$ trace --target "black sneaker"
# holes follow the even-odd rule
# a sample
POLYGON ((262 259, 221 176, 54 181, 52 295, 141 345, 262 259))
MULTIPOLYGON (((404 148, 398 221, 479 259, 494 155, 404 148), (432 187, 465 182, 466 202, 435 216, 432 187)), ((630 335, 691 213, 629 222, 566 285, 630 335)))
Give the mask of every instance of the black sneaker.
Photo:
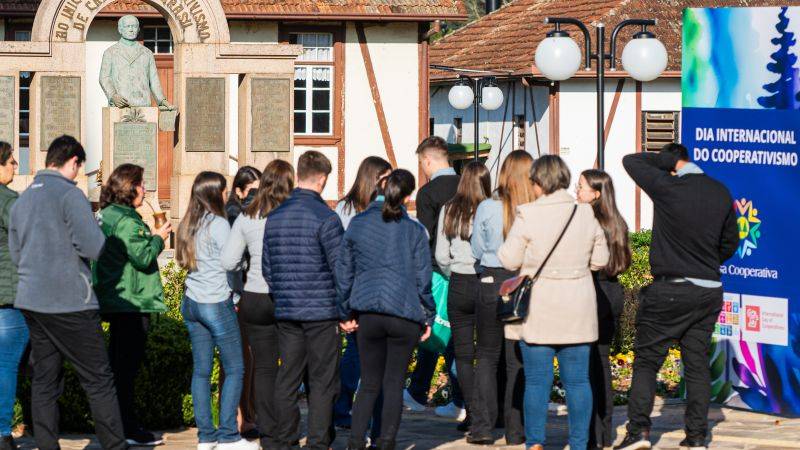
POLYGON ((705 443, 705 439, 695 438, 688 438, 688 437, 681 441, 679 445, 682 450, 686 449, 687 450, 706 450, 707 448, 705 443))
POLYGON ((156 446, 161 445, 164 443, 162 439, 159 438, 152 433, 148 431, 142 430, 141 429, 126 435, 126 441, 129 446, 156 446))
POLYGON ((470 435, 466 437, 466 442, 473 445, 480 445, 489 446, 493 445, 495 440, 492 436, 474 436, 470 435))
POLYGON ((0 450, 18 450, 19 447, 16 444, 12 436, 8 435, 10 436, 3 436, 0 440, 0 450))
POLYGON ((620 444, 614 447, 614 450, 627 450, 650 449, 652 446, 648 436, 642 433, 634 434, 628 433, 620 444))

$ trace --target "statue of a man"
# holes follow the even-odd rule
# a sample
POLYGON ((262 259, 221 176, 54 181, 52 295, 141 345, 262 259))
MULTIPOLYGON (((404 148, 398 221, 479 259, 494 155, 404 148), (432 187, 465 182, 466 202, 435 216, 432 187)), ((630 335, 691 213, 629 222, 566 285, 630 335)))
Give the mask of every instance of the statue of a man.
POLYGON ((127 15, 120 18, 118 22, 118 28, 121 38, 118 42, 106 50, 103 55, 100 73, 100 84, 109 101, 109 105, 120 108, 131 107, 146 107, 151 106, 151 92, 158 106, 162 109, 173 110, 174 106, 168 103, 163 93, 158 76, 154 57, 151 51, 136 41, 139 30, 139 21, 135 16, 127 15))

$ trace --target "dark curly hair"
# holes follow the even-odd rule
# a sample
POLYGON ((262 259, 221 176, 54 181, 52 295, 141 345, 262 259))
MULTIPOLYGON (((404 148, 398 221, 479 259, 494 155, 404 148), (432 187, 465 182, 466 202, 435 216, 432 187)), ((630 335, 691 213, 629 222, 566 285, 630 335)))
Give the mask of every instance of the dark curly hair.
POLYGON ((137 196, 137 192, 136 188, 143 183, 144 168, 140 166, 132 164, 122 164, 113 171, 105 185, 102 188, 99 201, 99 205, 101 209, 113 203, 129 206, 133 206, 132 203, 137 196))

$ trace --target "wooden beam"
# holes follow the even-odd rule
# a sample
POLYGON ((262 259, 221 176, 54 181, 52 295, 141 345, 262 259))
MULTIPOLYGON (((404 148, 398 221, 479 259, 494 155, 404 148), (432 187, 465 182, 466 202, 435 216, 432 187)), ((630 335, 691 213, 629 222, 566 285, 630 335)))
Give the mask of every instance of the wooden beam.
MULTIPOLYGON (((642 151, 642 125, 642 82, 636 80, 635 105, 635 110, 636 140, 635 144, 636 152, 639 153, 642 151)), ((635 231, 641 231, 641 188, 637 185, 635 188, 635 231)))
POLYGON ((389 161, 393 167, 397 167, 397 163, 384 111, 370 54, 368 47, 363 23, 357 22, 355 26, 363 59, 378 120, 382 138, 389 161))
POLYGON ((559 100, 560 82, 555 82, 550 85, 549 98, 549 154, 556 155, 560 153, 559 145, 560 145, 559 137, 560 129, 560 109, 559 100))
MULTIPOLYGON (((429 45, 430 25, 427 23, 420 23, 418 29, 418 89, 419 93, 418 112, 418 141, 420 142, 429 136, 429 107, 430 99, 429 68, 429 45)), ((418 186, 422 187, 424 178, 421 163, 418 162, 417 173, 418 186)), ((439 28, 440 24, 437 20, 435 27, 439 28)))
POLYGON ((335 78, 336 76, 339 88, 336 94, 336 104, 338 107, 338 124, 337 128, 339 139, 336 144, 337 150, 337 190, 339 199, 345 196, 345 176, 346 172, 345 145, 345 81, 344 77, 345 67, 345 53, 344 48, 347 32, 347 23, 342 25, 341 38, 335 53, 336 71, 335 78))

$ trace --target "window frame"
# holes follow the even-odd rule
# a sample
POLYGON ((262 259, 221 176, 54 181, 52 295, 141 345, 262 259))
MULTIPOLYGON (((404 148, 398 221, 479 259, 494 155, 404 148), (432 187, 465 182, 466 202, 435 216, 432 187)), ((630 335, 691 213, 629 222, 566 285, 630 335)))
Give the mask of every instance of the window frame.
MULTIPOLYGON (((306 67, 310 70, 314 67, 330 67, 332 71, 331 95, 331 127, 329 133, 294 133, 294 84, 292 84, 292 128, 294 145, 336 145, 340 143, 343 136, 344 122, 343 111, 344 77, 344 25, 336 25, 320 26, 279 23, 279 42, 289 44, 291 34, 314 33, 328 33, 332 35, 332 61, 295 61, 295 67, 306 67)), ((307 103, 311 100, 312 92, 307 92, 307 103)), ((310 73, 306 78, 310 84, 310 73)))
POLYGON ((146 42, 154 42, 154 47, 153 51, 154 55, 174 55, 174 48, 175 44, 169 26, 165 24, 145 24, 141 26, 141 44, 146 47, 146 42), (146 29, 150 29, 154 30, 154 40, 145 39, 144 32, 146 29), (159 44, 168 42, 170 52, 158 52, 159 44), (163 30, 165 28, 168 34, 168 39, 159 38, 159 30, 163 30))

